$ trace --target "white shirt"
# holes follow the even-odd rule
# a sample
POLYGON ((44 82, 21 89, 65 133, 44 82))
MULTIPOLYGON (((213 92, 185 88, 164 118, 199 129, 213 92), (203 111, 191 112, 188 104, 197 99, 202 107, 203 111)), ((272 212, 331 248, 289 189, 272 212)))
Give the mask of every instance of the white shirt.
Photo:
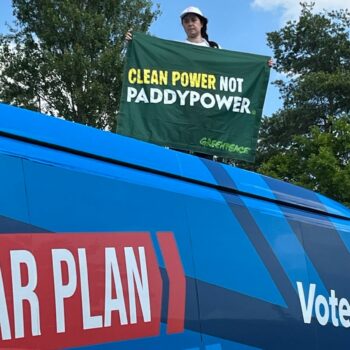
POLYGON ((187 39, 186 38, 185 43, 187 43, 193 45, 206 47, 210 47, 209 43, 208 43, 204 38, 202 42, 198 43, 190 41, 187 39))
MULTIPOLYGON (((186 43, 193 45, 205 47, 210 47, 210 45, 204 38, 202 42, 198 43, 189 41, 190 40, 186 39, 185 42, 186 43)), ((218 45, 218 48, 221 49, 221 47, 222 46, 218 45)))

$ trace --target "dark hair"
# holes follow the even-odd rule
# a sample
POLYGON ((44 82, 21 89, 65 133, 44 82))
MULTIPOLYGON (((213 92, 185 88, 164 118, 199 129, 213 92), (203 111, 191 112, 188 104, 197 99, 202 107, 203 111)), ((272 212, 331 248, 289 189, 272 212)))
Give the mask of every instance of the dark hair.
MULTIPOLYGON (((199 15, 195 13, 195 14, 200 20, 202 24, 201 35, 208 43, 210 47, 217 48, 219 48, 219 45, 214 41, 210 41, 207 32, 207 25, 208 21, 206 18, 199 15)), ((181 21, 183 22, 183 20, 186 15, 182 17, 181 21)))
POLYGON ((207 20, 201 17, 199 17, 202 23, 201 36, 209 43, 210 47, 217 48, 219 48, 219 45, 214 41, 210 41, 207 32, 207 20))

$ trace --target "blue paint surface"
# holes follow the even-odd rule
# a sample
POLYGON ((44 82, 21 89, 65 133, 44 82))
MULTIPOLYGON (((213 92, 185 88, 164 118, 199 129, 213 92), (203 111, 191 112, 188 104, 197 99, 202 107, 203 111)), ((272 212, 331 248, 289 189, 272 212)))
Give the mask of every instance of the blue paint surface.
POLYGON ((349 209, 313 192, 253 173, 90 128, 0 104, 0 233, 67 232, 114 232, 145 231, 150 232, 162 275, 164 290, 169 290, 169 281, 164 271, 165 264, 155 234, 160 231, 173 231, 184 270, 187 288, 186 293, 185 332, 178 334, 167 335, 167 294, 162 298, 162 322, 159 336, 128 341, 86 346, 80 349, 135 349, 150 350, 161 349, 240 350, 267 349, 272 350, 347 349, 350 342, 349 330, 334 327, 329 323, 323 327, 313 318, 310 325, 303 322, 295 283, 301 280, 307 289, 310 283, 317 284, 317 292, 328 298, 330 290, 336 290, 338 296, 350 299, 350 238, 349 209))

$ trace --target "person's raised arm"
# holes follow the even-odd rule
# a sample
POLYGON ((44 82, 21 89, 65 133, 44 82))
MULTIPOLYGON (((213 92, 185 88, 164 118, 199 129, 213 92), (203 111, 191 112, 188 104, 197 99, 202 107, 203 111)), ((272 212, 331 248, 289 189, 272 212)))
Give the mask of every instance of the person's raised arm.
POLYGON ((133 33, 133 28, 130 28, 125 35, 125 40, 128 41, 132 40, 133 35, 132 31, 133 33))

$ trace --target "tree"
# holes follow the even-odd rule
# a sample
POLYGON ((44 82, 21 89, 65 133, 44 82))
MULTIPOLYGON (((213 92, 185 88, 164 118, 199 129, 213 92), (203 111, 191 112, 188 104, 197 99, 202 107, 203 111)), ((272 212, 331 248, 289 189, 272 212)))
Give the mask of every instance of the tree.
POLYGON ((339 117, 350 112, 350 43, 349 39, 350 13, 346 10, 335 11, 312 14, 313 5, 302 3, 301 15, 298 21, 288 22, 281 30, 273 32, 267 34, 268 44, 274 50, 275 63, 274 68, 280 73, 286 76, 287 80, 279 80, 274 83, 279 87, 284 103, 283 110, 276 114, 271 118, 265 118, 263 122, 262 142, 266 146, 276 140, 283 146, 288 147, 293 134, 306 134, 311 126, 318 125, 325 131, 330 127, 328 117, 339 117))
POLYGON ((280 178, 298 185, 317 191, 345 204, 350 206, 350 117, 346 117, 334 120, 332 126, 328 132, 323 132, 319 126, 311 127, 309 135, 300 135, 294 136, 292 144, 288 150, 275 155, 261 165, 259 170, 263 173, 270 176, 280 178))
POLYGON ((114 130, 116 126, 116 119, 120 98, 125 50, 124 35, 129 28, 145 32, 160 13, 158 6, 153 7, 152 1, 146 0, 61 0, 13 0, 14 14, 16 18, 16 28, 12 29, 9 35, 0 35, 0 101, 47 113, 53 115, 58 115, 66 119, 104 129, 114 130))
POLYGON ((259 172, 281 178, 323 193, 347 204, 350 203, 349 181, 350 143, 348 135, 350 131, 348 124, 350 112, 350 42, 349 38, 350 14, 347 10, 313 13, 313 4, 301 3, 301 17, 296 21, 290 21, 279 31, 268 33, 268 43, 274 52, 276 70, 287 78, 276 82, 285 101, 283 108, 271 117, 263 119, 258 150, 257 167, 259 172))

